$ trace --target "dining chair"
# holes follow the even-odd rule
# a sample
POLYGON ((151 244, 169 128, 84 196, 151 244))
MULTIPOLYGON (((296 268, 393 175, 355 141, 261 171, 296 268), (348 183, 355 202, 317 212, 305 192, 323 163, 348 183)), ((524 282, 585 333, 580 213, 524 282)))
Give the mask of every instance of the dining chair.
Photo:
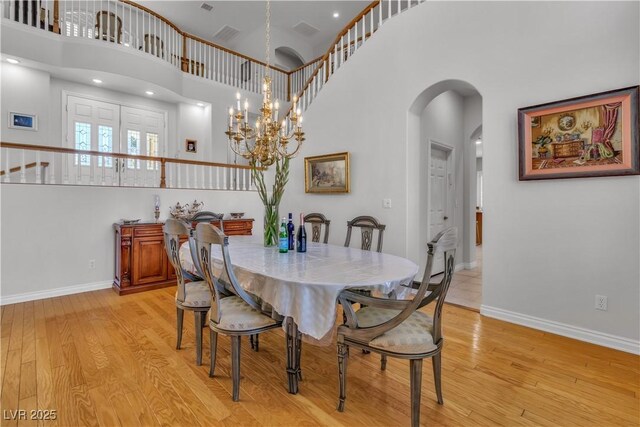
POLYGON ((96 13, 95 38, 113 42, 121 43, 122 39, 122 20, 114 13, 103 10, 96 13))
MULTIPOLYGON (((165 247, 169 260, 175 271, 177 284, 175 299, 177 314, 177 332, 176 349, 180 349, 182 340, 184 311, 190 311, 194 313, 196 343, 196 365, 202 365, 202 330, 205 324, 206 314, 210 310, 211 298, 211 293, 206 282, 194 274, 187 272, 182 265, 179 252, 181 236, 189 238, 191 230, 190 224, 174 219, 167 219, 163 227, 165 247)), ((191 242, 190 247, 193 258, 195 247, 191 242)), ((194 265, 199 268, 198 263, 194 259, 194 265)))
POLYGON ((210 329, 210 377, 214 377, 218 333, 231 336, 231 357, 233 388, 232 401, 239 401, 241 337, 247 335, 251 336, 282 326, 282 321, 271 317, 263 313, 260 306, 254 297, 243 289, 239 284, 230 261, 228 237, 217 228, 210 224, 200 223, 196 225, 196 242, 200 266, 212 295, 209 325, 210 329), (223 261, 223 268, 218 268, 215 273, 212 265, 211 256, 212 245, 219 246, 223 261), (219 291, 218 281, 224 274, 236 295, 223 297, 219 291))
POLYGON ((304 223, 310 223, 311 225, 312 236, 311 241, 318 243, 320 242, 321 231, 323 224, 325 229, 323 239, 323 243, 327 244, 328 242, 330 221, 323 214, 319 213, 310 213, 304 216, 304 223))
POLYGON ((422 371, 422 362, 424 358, 432 357, 437 403, 443 404, 441 384, 441 353, 444 339, 442 335, 442 308, 454 270, 455 253, 458 241, 457 228, 451 227, 436 235, 428 245, 427 263, 423 279, 417 287, 417 292, 411 300, 396 300, 372 297, 348 290, 343 291, 339 297, 347 318, 347 323, 338 327, 338 336, 339 398, 338 411, 344 411, 346 395, 346 382, 348 351, 350 346, 381 354, 382 358, 381 370, 384 370, 387 356, 410 360, 411 414, 411 426, 419 427, 422 371), (431 274, 436 254, 444 253, 445 269, 443 277, 439 283, 430 283, 431 274), (417 310, 435 301, 435 306, 432 317, 422 311, 417 310), (367 305, 354 312, 351 301, 367 305))
POLYGON ((151 34, 144 34, 143 41, 144 39, 144 52, 153 54, 160 58, 164 58, 164 42, 157 35, 151 34))
POLYGON ((383 234, 386 226, 380 223, 376 218, 369 216, 359 216, 347 222, 347 233, 344 247, 349 247, 351 240, 353 227, 360 228, 361 232, 361 250, 371 250, 373 239, 374 230, 378 230, 378 238, 376 251, 381 253, 383 245, 383 234))

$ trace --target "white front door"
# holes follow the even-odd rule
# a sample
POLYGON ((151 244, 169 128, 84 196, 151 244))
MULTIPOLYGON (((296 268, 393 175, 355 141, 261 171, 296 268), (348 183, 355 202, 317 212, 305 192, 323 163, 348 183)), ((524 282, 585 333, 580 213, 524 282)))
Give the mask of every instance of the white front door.
MULTIPOLYGON (((119 136, 119 125, 120 107, 115 104, 72 96, 68 96, 66 109, 68 113, 67 141, 70 147, 79 150, 97 151, 107 153, 120 151, 119 136)), ((118 185, 115 159, 111 157, 105 157, 76 154, 68 157, 67 169, 63 178, 66 182, 81 184, 101 185, 118 185)))
MULTIPOLYGON (((452 200, 451 189, 451 172, 449 169, 451 151, 432 145, 431 150, 429 176, 429 188, 430 192, 429 203, 429 238, 430 240, 451 224, 449 208, 449 201, 452 200)), ((440 273, 444 271, 444 261, 443 254, 439 254, 434 261, 432 275, 440 273)))
MULTIPOLYGON (((160 147, 164 147, 164 114, 147 110, 122 106, 122 118, 121 139, 123 143, 122 151, 128 154, 157 157, 162 155, 160 147)), ((130 186, 159 186, 160 163, 155 161, 129 159, 121 164, 121 185, 130 186)))

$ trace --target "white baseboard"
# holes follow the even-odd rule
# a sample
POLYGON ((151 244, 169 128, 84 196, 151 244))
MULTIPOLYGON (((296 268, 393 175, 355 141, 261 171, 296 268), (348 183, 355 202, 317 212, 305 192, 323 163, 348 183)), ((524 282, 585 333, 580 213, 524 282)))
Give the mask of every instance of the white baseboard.
POLYGON ((0 305, 4 305, 24 302, 60 296, 68 295, 85 292, 110 288, 114 282, 110 281, 104 281, 85 284, 62 287, 48 290, 23 293, 6 296, 0 296, 0 305))
POLYGON ((628 338, 613 335, 562 323, 497 308, 484 305, 481 305, 480 311, 481 315, 528 327, 587 342, 623 351, 634 354, 640 354, 640 341, 633 340, 628 338))
POLYGON ((464 269, 469 270, 475 269, 478 265, 478 262, 476 261, 471 261, 473 262, 463 263, 461 264, 464 269))

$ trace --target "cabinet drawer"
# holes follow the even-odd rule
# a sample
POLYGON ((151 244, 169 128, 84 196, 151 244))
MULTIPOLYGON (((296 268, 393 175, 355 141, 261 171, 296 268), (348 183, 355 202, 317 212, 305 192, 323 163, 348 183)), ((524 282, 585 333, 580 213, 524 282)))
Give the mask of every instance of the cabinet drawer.
POLYGON ((134 236, 136 237, 159 236, 163 236, 162 225, 156 225, 158 226, 153 225, 155 226, 145 227, 136 227, 134 230, 134 236))

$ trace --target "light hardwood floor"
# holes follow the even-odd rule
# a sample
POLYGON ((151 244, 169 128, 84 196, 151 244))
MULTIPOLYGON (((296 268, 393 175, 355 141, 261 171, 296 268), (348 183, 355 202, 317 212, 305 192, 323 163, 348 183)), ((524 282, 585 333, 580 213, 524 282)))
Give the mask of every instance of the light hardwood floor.
MULTIPOLYGON (((79 425, 207 425, 364 425, 407 426, 410 420, 408 363, 390 358, 386 372, 380 372, 378 356, 352 351, 349 359, 346 412, 337 413, 337 368, 335 347, 303 346, 302 365, 304 378, 297 396, 286 392, 285 341, 281 330, 262 334, 259 353, 252 352, 245 339, 242 350, 241 402, 231 402, 229 339, 219 337, 217 376, 209 379, 207 365, 195 367, 193 321, 190 316, 185 319, 184 349, 175 351, 175 311, 172 288, 119 297, 111 289, 1 307, 1 373, 3 411, 22 409, 56 409, 58 420, 42 422, 2 420, 2 425, 74 426, 79 425)), ((445 405, 436 405, 431 369, 425 365, 421 419, 425 425, 509 425, 598 426, 639 425, 639 357, 483 317, 475 312, 445 305, 444 321, 443 386, 445 405)), ((204 349, 209 349, 206 335, 204 349)))
MULTIPOLYGON (((477 266, 473 269, 466 270, 461 270, 454 273, 450 287, 446 297, 446 302, 479 311, 482 303, 482 269, 483 257, 482 246, 476 246, 476 258, 477 266)), ((443 276, 436 276, 439 278, 443 276)))

